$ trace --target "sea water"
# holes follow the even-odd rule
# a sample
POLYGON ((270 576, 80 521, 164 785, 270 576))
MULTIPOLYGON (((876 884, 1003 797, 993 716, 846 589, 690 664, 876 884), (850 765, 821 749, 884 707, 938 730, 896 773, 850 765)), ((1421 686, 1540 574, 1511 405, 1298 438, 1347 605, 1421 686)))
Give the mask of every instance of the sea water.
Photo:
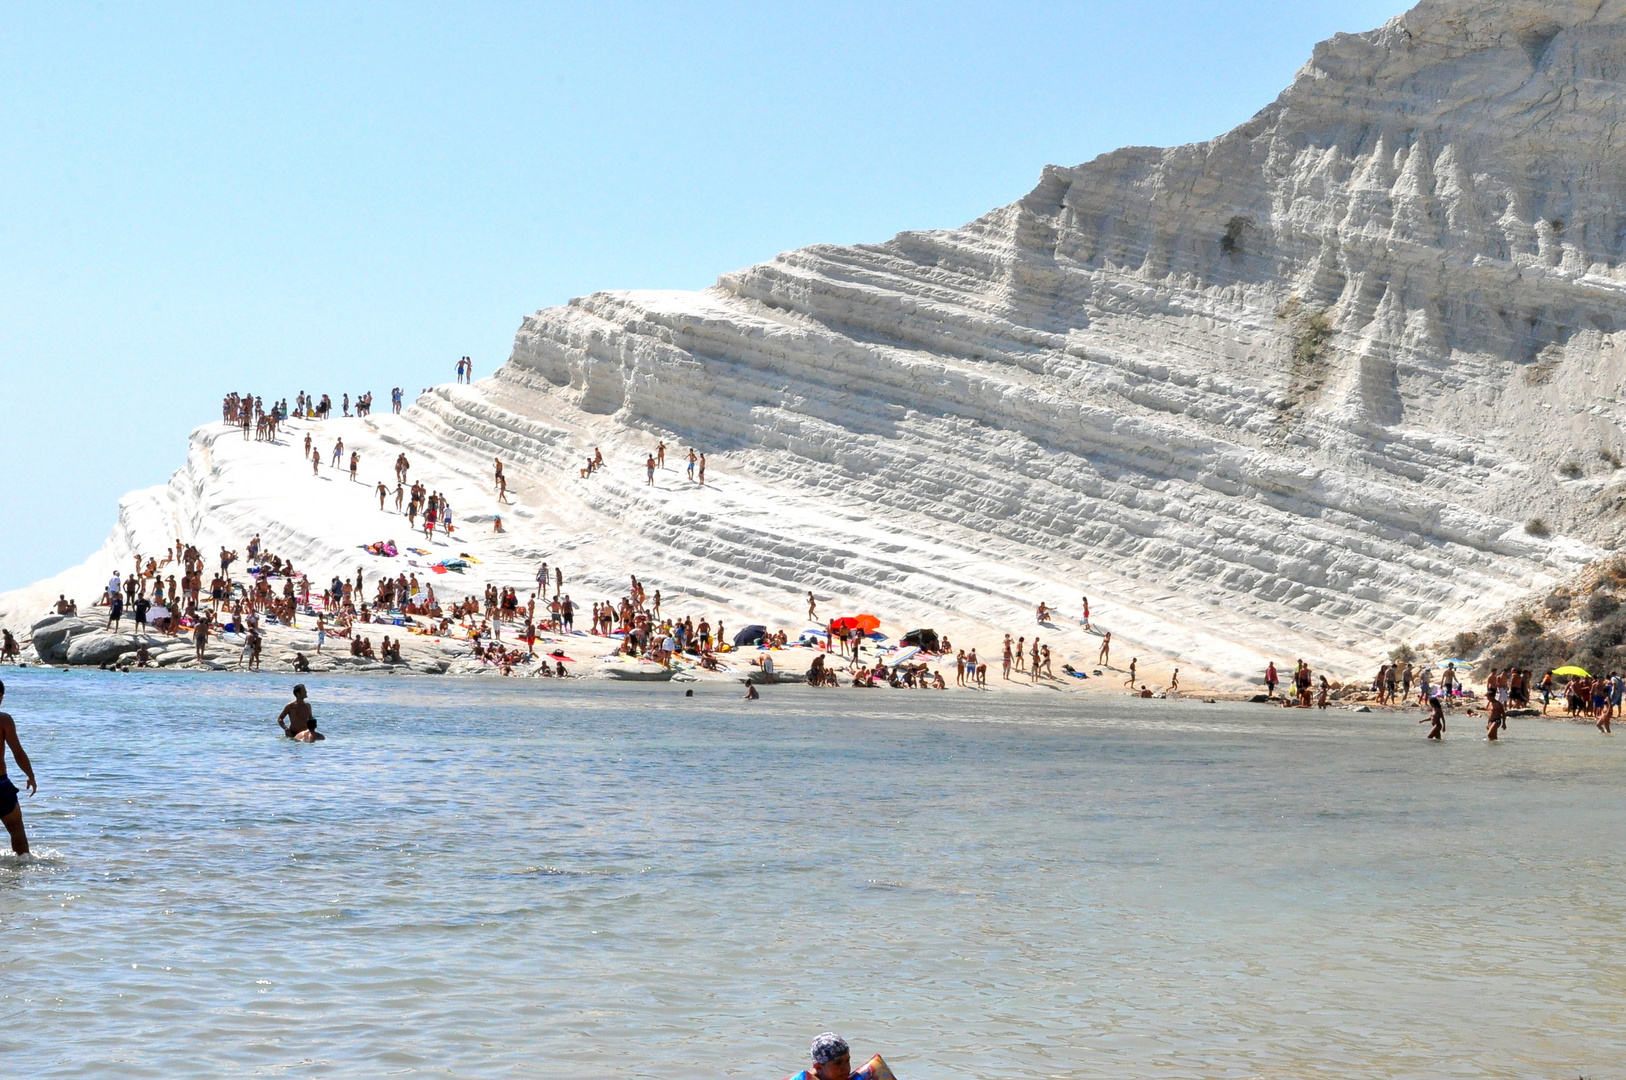
POLYGON ((862 1058, 881 1052, 900 1077, 1613 1077, 1626 1075, 1626 936, 1621 915, 1626 742, 1562 721, 1515 718, 1503 742, 1486 744, 1476 720, 1453 718, 1443 744, 1426 744, 1414 715, 992 693, 769 689, 749 703, 734 688, 416 679, 308 679, 326 744, 281 740, 272 719, 287 697, 288 677, 6 670, 7 699, 42 785, 23 805, 37 857, 0 860, 0 1064, 13 1077, 737 1076, 773 1079, 800 1067, 811 1035, 835 1028, 862 1058))

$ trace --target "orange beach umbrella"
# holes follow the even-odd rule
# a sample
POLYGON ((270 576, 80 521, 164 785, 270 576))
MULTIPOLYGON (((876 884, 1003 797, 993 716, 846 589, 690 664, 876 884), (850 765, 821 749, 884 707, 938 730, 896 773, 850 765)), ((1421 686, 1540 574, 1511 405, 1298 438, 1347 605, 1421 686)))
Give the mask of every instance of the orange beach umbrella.
POLYGON ((835 619, 829 625, 831 630, 841 632, 855 627, 866 633, 876 632, 880 625, 879 618, 871 614, 861 614, 854 616, 845 616, 835 619))

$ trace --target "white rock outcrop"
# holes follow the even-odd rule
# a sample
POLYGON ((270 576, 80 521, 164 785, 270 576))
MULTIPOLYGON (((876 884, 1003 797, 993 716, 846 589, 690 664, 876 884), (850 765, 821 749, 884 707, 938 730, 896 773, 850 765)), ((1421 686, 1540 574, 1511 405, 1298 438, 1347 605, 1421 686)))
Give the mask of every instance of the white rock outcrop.
MULTIPOLYGON (((803 249, 724 277, 705 292, 601 292, 525 318, 507 366, 473 387, 440 387, 398 417, 374 418, 381 455, 399 448, 472 476, 499 455, 524 482, 509 541, 514 562, 567 548, 611 590, 627 571, 727 609, 793 616, 806 589, 909 622, 1018 633, 1042 599, 1072 615, 1081 592, 1120 637, 1232 679, 1249 677, 1263 656, 1305 655, 1353 666, 1401 641, 1434 641, 1574 572, 1615 545, 1626 491, 1621 413, 1626 381, 1626 223, 1626 0, 1428 0, 1376 31, 1324 41, 1281 97, 1239 128, 1209 142, 1169 149, 1125 148, 1074 168, 1047 168, 1030 194, 955 231, 903 233, 884 244, 803 249), (644 488, 643 455, 659 439, 708 452, 710 490, 644 488), (610 476, 582 482, 574 468, 597 444, 612 462, 610 476)), ((351 547, 298 514, 280 518, 182 481, 130 503, 104 558, 159 546, 169 528, 277 531, 275 547, 325 571, 351 547)), ((199 433, 185 476, 207 474, 214 438, 199 433)))

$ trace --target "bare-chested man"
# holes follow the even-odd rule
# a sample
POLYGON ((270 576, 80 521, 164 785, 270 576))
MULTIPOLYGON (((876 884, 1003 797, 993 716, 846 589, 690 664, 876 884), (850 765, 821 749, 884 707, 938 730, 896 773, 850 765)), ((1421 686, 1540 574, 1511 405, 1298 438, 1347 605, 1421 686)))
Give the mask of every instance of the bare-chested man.
POLYGON ((377 485, 376 491, 378 495, 380 508, 381 512, 385 510, 385 502, 390 490, 384 482, 380 481, 377 485))
MULTIPOLYGON (((21 746, 12 715, 0 710, 0 819, 10 835, 12 850, 19 855, 28 854, 29 847, 18 797, 19 791, 7 775, 5 763, 5 750, 9 747, 13 760, 26 776, 26 787, 30 796, 36 792, 37 786, 31 762, 21 746)), ((3 703, 5 687, 0 681, 0 703, 3 703)))
POLYGON ((307 690, 304 684, 296 684, 293 688, 294 700, 286 704, 277 718, 277 723, 287 737, 297 739, 301 733, 313 728, 312 710, 306 699, 307 690))

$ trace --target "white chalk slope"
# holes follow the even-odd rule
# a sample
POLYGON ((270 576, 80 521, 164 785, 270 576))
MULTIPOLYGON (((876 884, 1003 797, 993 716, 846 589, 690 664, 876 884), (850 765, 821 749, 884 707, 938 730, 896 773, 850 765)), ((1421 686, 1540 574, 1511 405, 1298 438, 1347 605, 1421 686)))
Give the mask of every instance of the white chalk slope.
MULTIPOLYGON (((535 558, 563 559, 587 594, 617 595, 625 574, 751 620, 799 625, 805 590, 820 594, 822 611, 873 609, 893 630, 924 623, 992 645, 1001 631, 1032 633, 1032 606, 1044 599, 1073 619, 1082 592, 1126 649, 1154 649, 1224 680, 1252 677, 1264 657, 1307 656, 1346 670, 1400 641, 1434 641, 1570 573, 1615 544, 1622 504, 1620 396, 1626 384, 1626 166, 1617 141, 1626 100, 1626 0, 1429 0, 1377 31, 1326 41, 1280 98, 1239 129, 1207 143, 1171 149, 1126 148, 1076 168, 1048 168, 1032 193, 955 231, 902 234, 879 246, 811 247, 722 278, 706 292, 601 292, 525 319, 506 367, 472 387, 437 389, 398 416, 348 422, 374 481, 403 446, 464 513, 490 513, 489 459, 503 457, 521 502, 491 573, 520 585, 535 558), (644 488, 643 455, 658 439, 709 453, 706 491, 671 472, 644 488), (575 468, 596 444, 612 467, 584 482, 575 468)), ((235 545, 253 530, 312 570, 354 569, 354 544, 398 534, 343 481, 313 481, 290 449, 220 442, 201 432, 169 487, 128 497, 107 549, 70 580, 82 595, 132 548, 154 550, 179 535, 235 545)), ((0 617, 14 623, 58 584, 0 598, 0 617)))

